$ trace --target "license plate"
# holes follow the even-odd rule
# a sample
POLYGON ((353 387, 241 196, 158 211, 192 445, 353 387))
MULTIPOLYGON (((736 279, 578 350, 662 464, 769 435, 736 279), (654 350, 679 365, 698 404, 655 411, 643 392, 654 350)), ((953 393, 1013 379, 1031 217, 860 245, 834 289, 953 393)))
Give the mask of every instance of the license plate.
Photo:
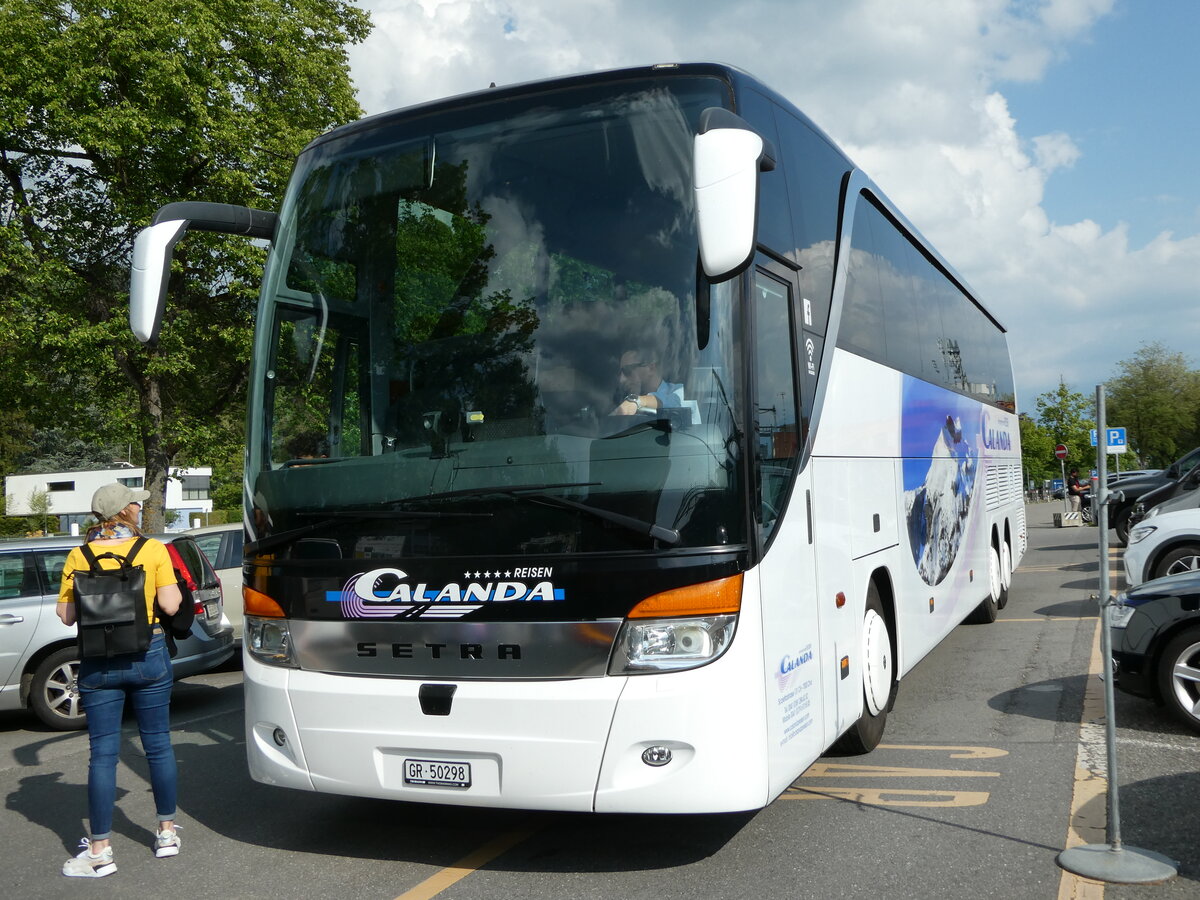
POLYGON ((469 762, 419 759, 405 759, 403 765, 403 782, 408 785, 449 787, 462 789, 471 787, 471 766, 469 762))

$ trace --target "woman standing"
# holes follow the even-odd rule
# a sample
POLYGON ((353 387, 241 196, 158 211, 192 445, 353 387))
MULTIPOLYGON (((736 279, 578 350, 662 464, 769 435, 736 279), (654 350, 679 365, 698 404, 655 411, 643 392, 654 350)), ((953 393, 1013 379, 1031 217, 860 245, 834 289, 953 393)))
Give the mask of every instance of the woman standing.
MULTIPOLYGON (((156 623, 155 599, 164 615, 177 613, 182 597, 167 549, 160 541, 147 540, 133 562, 146 571, 145 588, 148 618, 152 625, 150 646, 145 652, 81 660, 78 683, 90 738, 88 797, 90 838, 82 839, 83 852, 63 864, 63 875, 75 877, 102 877, 116 872, 111 837, 123 709, 127 697, 133 707, 149 769, 159 824, 154 847, 157 858, 177 855, 181 844, 175 828, 177 767, 170 739, 169 708, 173 674, 162 625, 156 623)), ((87 541, 98 556, 108 551, 125 557, 141 533, 138 524, 142 503, 150 493, 113 483, 96 490, 90 507, 100 523, 89 531, 87 541)), ((76 571, 89 569, 80 548, 70 552, 64 567, 57 609, 60 619, 69 626, 77 621, 72 582, 76 571)), ((103 568, 117 568, 117 560, 100 560, 103 568)))

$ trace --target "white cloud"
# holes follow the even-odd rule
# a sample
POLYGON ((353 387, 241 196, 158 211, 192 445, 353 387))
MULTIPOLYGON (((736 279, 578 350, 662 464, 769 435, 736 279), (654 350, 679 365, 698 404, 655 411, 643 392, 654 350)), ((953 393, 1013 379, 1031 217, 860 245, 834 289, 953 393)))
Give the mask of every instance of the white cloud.
POLYGON ((1081 149, 1067 133, 1024 135, 1003 94, 1006 81, 1035 81, 1114 6, 1114 0, 925 0, 918 4, 883 0, 748 0, 736 4, 700 0, 362 0, 375 19, 375 32, 363 46, 351 49, 351 64, 363 105, 370 113, 478 89, 567 73, 658 62, 708 59, 743 66, 792 100, 846 149, 950 260, 1011 329, 1011 342, 1025 409, 1062 376, 1076 389, 1087 390, 1137 349, 1131 333, 1183 349, 1200 344, 1195 317, 1183 314, 1195 300, 1200 262, 1200 237, 1161 235, 1145 247, 1131 247, 1122 221, 1054 223, 1042 207, 1047 180, 1080 159, 1081 149), (1152 325, 1162 311, 1178 313, 1174 324, 1152 325), (1139 318, 1150 304, 1156 315, 1139 318))

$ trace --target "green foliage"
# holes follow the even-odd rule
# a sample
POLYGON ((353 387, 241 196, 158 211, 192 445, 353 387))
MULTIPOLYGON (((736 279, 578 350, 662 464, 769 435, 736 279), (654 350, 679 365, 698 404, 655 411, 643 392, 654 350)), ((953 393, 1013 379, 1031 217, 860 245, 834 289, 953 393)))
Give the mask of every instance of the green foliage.
POLYGON ((317 134, 361 115, 349 76, 346 48, 369 33, 369 17, 347 0, 261 0, 240 4, 222 0, 75 0, 6 0, 0 20, 0 357, 0 409, 5 409, 0 457, 15 458, 11 443, 34 428, 62 425, 87 442, 140 444, 147 468, 148 528, 161 526, 161 494, 168 467, 215 457, 239 459, 254 300, 263 251, 244 240, 212 235, 192 235, 177 249, 168 312, 157 347, 141 347, 133 340, 125 319, 132 238, 161 204, 195 198, 275 209, 296 153, 317 134))
POLYGON ((1068 449, 1066 468, 1090 469, 1094 465, 1095 451, 1091 445, 1090 432, 1095 426, 1093 399, 1072 390, 1061 381, 1058 388, 1039 396, 1035 401, 1039 424, 1051 440, 1048 447, 1049 463, 1058 468, 1058 463, 1054 456, 1054 446, 1062 442, 1068 449))
POLYGON ((15 537, 24 536, 29 530, 29 525, 28 521, 25 517, 9 516, 0 516, 0 536, 7 537, 15 537))
POLYGON ((57 529, 57 517, 52 515, 52 501, 48 491, 33 489, 28 499, 28 506, 31 512, 27 520, 31 529, 39 531, 43 534, 48 534, 57 529))
POLYGON ((106 446, 83 438, 63 428, 47 428, 32 435, 28 441, 26 451, 18 460, 14 468, 26 473, 47 473, 114 468, 117 461, 122 460, 126 461, 127 449, 123 447, 106 446))
POLYGON ((1142 345, 1133 358, 1118 363, 1118 374, 1106 386, 1106 418, 1109 423, 1125 427, 1129 445, 1148 466, 1164 468, 1200 443, 1200 435, 1197 431, 1197 419, 1200 412, 1200 373, 1190 368, 1186 357, 1156 342, 1142 345))
POLYGON ((1023 465, 1026 479, 1032 480, 1039 486, 1045 481, 1060 476, 1061 471, 1054 453, 1056 443, 1049 431, 1028 416, 1022 414, 1019 418, 1019 423, 1023 465))

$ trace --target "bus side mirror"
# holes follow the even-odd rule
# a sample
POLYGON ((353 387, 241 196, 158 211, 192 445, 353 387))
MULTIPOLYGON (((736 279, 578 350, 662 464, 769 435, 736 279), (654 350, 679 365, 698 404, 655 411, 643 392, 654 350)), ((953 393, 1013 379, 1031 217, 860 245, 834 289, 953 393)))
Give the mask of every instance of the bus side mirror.
POLYGON ((131 330, 140 342, 146 343, 156 338, 160 327, 173 248, 188 227, 186 220, 170 220, 149 226, 141 231, 135 239, 131 272, 129 317, 131 330))
POLYGON ((693 140, 694 188, 701 263, 706 276, 713 280, 725 280, 741 270, 750 262, 754 251, 758 190, 758 171, 774 169, 774 154, 769 142, 753 131, 745 121, 730 111, 713 107, 705 110, 701 115, 699 132, 693 140))
POLYGON ((188 229, 240 235, 269 241, 274 238, 278 219, 276 213, 228 204, 185 201, 165 205, 158 210, 151 225, 139 232, 134 244, 130 286, 130 327, 139 341, 146 343, 156 339, 160 327, 173 247, 188 229))

